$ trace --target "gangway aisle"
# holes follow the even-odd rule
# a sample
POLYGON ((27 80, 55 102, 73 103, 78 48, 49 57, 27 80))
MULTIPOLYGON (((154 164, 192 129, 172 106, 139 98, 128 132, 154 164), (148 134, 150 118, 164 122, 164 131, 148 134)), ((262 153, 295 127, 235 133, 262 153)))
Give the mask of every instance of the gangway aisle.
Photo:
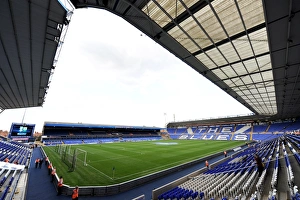
MULTIPOLYGON (((44 163, 43 164, 40 168, 35 168, 35 161, 37 158, 41 158, 43 157, 39 147, 38 148, 34 148, 32 152, 31 162, 29 166, 28 167, 28 175, 27 190, 25 200, 37 200, 44 199, 42 200, 59 199, 65 199, 63 198, 57 198, 56 193, 55 187, 54 187, 53 183, 50 182, 51 178, 48 174, 48 170, 44 163)), ((67 198, 70 199, 70 197, 67 198)))
POLYGON ((296 159, 288 146, 285 147, 287 147, 286 150, 289 156, 289 159, 291 167, 293 171, 293 173, 295 176, 294 181, 294 185, 298 185, 296 186, 300 187, 300 178, 295 178, 298 177, 299 177, 300 171, 300 165, 296 159))
MULTIPOLYGON (((280 148, 279 165, 279 170, 280 176, 278 176, 278 183, 280 184, 277 184, 277 193, 278 199, 287 199, 287 193, 289 192, 288 183, 288 177, 286 171, 286 163, 284 157, 284 150, 282 144, 281 144, 280 148)), ((287 150, 288 148, 284 149, 287 150)))
MULTIPOLYGON (((270 163, 269 167, 266 173, 266 178, 263 184, 264 186, 264 188, 262 192, 262 199, 268 199, 269 193, 271 186, 272 175, 274 170, 275 161, 272 160, 270 163)), ((274 156, 273 157, 274 159, 274 156)))

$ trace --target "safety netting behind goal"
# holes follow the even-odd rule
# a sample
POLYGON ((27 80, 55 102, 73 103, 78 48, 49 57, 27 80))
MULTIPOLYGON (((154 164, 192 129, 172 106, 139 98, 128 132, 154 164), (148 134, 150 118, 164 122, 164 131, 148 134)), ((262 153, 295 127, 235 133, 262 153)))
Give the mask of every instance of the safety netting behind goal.
POLYGON ((72 150, 71 147, 71 145, 57 145, 55 151, 60 155, 61 159, 68 167, 69 171, 73 171, 77 168, 75 167, 83 166, 87 166, 86 159, 87 155, 87 151, 83 150, 84 149, 77 148, 72 150))
POLYGON ((73 166, 74 153, 73 152, 71 149, 71 147, 72 146, 63 144, 61 145, 57 145, 56 148, 56 152, 60 155, 61 159, 68 167, 69 171, 74 171, 73 166))
POLYGON ((73 161, 74 169, 74 171, 77 166, 79 167, 80 166, 87 166, 86 159, 87 155, 87 151, 83 150, 79 148, 76 148, 74 152, 74 157, 73 161))

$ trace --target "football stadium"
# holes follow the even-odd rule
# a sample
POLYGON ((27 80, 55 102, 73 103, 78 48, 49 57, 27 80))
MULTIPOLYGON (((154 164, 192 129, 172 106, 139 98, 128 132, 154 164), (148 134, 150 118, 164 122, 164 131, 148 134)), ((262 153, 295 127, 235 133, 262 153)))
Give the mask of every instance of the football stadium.
POLYGON ((173 121, 166 123, 166 127, 121 125, 49 121, 44 121, 41 139, 37 142, 34 137, 35 124, 20 122, 12 122, 8 136, 0 139, 0 185, 0 200, 24 199, 29 200, 41 199, 48 200, 58 199, 155 200, 300 200, 300 177, 300 39, 300 1, 292 0, 93 0, 0 0, 0 113, 8 109, 41 107, 45 103, 48 90, 65 40, 68 36, 68 28, 75 10, 89 8, 106 10, 123 19, 175 56, 198 75, 207 79, 253 113, 245 115, 210 118, 198 120, 173 121))

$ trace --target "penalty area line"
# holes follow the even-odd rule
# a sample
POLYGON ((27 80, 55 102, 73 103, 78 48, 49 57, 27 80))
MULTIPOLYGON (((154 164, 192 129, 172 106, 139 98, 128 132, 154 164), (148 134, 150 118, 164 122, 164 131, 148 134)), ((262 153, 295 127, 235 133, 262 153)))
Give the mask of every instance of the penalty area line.
POLYGON ((113 180, 113 178, 100 171, 92 166, 88 164, 86 165, 90 167, 104 176, 112 180, 113 180))

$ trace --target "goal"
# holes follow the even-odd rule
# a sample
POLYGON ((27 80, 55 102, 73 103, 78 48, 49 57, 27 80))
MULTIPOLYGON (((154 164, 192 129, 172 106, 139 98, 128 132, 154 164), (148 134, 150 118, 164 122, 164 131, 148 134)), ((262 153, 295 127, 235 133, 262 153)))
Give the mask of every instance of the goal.
POLYGON ((55 151, 60 155, 65 154, 65 152, 69 152, 70 150, 70 146, 66 144, 57 144, 55 148, 55 151))
POLYGON ((87 157, 87 151, 84 150, 79 148, 76 148, 74 152, 73 160, 72 167, 73 165, 73 170, 77 169, 76 168, 76 167, 83 166, 87 166, 87 161, 86 163, 87 157))
POLYGON ((69 171, 74 171, 76 167, 85 166, 87 166, 87 161, 86 163, 87 157, 87 151, 83 150, 84 149, 76 148, 75 150, 71 149, 71 146, 69 145, 57 145, 55 151, 60 155, 61 159, 68 167, 69 171))
POLYGON ((79 148, 76 148, 74 151, 72 159, 72 163, 70 167, 69 166, 69 171, 75 171, 76 168, 82 166, 87 166, 86 159, 87 153, 88 152, 84 150, 79 148))
POLYGON ((72 165, 73 161, 73 157, 74 155, 72 151, 71 150, 71 146, 69 145, 57 145, 56 148, 56 152, 60 155, 61 159, 68 167, 71 172, 73 167, 72 165))

